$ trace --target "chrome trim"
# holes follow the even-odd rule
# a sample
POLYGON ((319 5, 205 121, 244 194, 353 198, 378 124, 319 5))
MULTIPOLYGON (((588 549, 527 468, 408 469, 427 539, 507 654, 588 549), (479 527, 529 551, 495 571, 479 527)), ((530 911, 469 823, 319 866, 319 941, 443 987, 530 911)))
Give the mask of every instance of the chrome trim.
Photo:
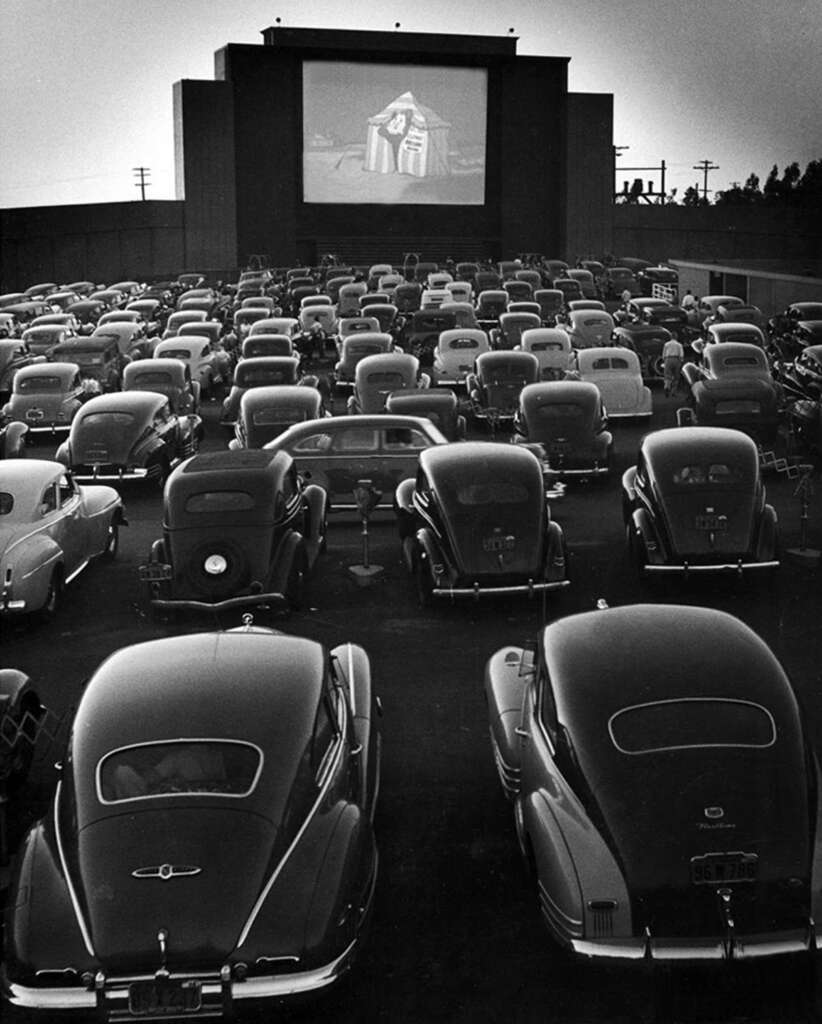
POLYGON ((294 850, 296 848, 326 797, 336 774, 334 769, 341 763, 345 744, 344 739, 347 726, 348 709, 346 702, 342 700, 343 716, 342 728, 337 738, 337 750, 335 759, 330 763, 328 772, 315 801, 307 816, 263 888, 239 936, 235 947, 238 951, 245 942, 266 899, 294 850))
POLYGON ((55 794, 53 809, 55 835, 61 867, 69 894, 77 923, 81 933, 86 950, 91 957, 96 955, 92 944, 90 934, 83 917, 80 905, 68 868, 60 830, 58 809, 62 793, 63 783, 60 779, 55 794))
POLYGON ((155 476, 159 475, 159 465, 155 471, 144 468, 135 468, 129 471, 122 469, 117 472, 82 472, 80 473, 72 471, 74 479, 81 482, 117 481, 145 479, 151 476, 155 476))
POLYGON ((258 594, 240 596, 217 602, 208 602, 195 600, 151 598, 151 606, 160 609, 167 608, 211 612, 270 603, 284 603, 288 601, 282 592, 262 592, 258 594))
POLYGON ((794 955, 813 952, 814 947, 809 937, 808 929, 779 933, 774 936, 735 936, 732 955, 730 955, 725 938, 718 936, 703 939, 644 937, 631 936, 623 938, 593 939, 572 939, 570 943, 573 953, 590 958, 638 959, 647 958, 653 961, 725 961, 752 960, 775 956, 794 955))
POLYGON ((647 572, 664 573, 679 573, 683 574, 700 573, 735 572, 739 573, 749 570, 777 568, 781 565, 779 559, 760 562, 748 562, 705 564, 693 565, 686 563, 673 565, 669 564, 663 565, 645 564, 642 569, 647 572))
POLYGON ((434 587, 431 592, 433 596, 448 597, 477 597, 488 595, 543 592, 557 590, 570 585, 570 580, 565 579, 560 581, 541 583, 532 583, 520 585, 489 587, 481 587, 477 586, 469 588, 441 587, 434 587))

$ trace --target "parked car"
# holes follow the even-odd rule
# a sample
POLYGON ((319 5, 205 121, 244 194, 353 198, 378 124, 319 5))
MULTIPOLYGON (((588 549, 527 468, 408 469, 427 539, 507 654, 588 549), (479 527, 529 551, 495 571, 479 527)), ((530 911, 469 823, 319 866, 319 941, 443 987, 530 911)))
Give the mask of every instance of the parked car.
POLYGON ((768 504, 761 476, 759 453, 755 442, 740 430, 700 426, 667 428, 649 433, 641 442, 637 462, 623 474, 623 513, 631 560, 641 575, 666 574, 745 573, 751 570, 774 569, 779 566, 777 514, 768 504))
POLYGON ((514 441, 528 446, 541 459, 546 474, 564 477, 574 476, 586 478, 605 476, 612 470, 613 438, 607 427, 607 416, 599 389, 591 382, 568 379, 531 384, 521 391, 514 426, 514 441))
POLYGON ((129 360, 121 352, 117 339, 107 334, 93 336, 83 336, 71 337, 54 348, 50 358, 55 361, 77 363, 82 378, 89 383, 89 390, 115 391, 121 388, 123 372, 129 360))
POLYGON ((573 348, 579 350, 600 346, 607 346, 611 344, 613 332, 615 327, 614 319, 608 311, 588 310, 568 312, 566 321, 562 324, 568 335, 573 348))
POLYGON ((125 524, 122 500, 115 490, 106 486, 81 487, 59 462, 34 459, 10 459, 0 462, 0 567, 2 582, 0 593, 0 614, 9 617, 38 613, 45 618, 53 617, 60 603, 64 589, 95 557, 102 556, 113 558, 117 551, 120 526, 125 524))
MULTIPOLYGON (((457 315, 455 311, 436 308, 423 308, 413 313, 404 328, 399 339, 404 350, 420 360, 420 365, 427 367, 432 365, 439 338, 442 332, 457 328, 457 315)), ((445 302, 450 304, 450 295, 446 293, 445 302)))
POLYGON ((773 379, 765 352, 757 346, 741 342, 729 342, 709 345, 702 351, 702 364, 686 363, 682 369, 682 375, 690 389, 689 404, 692 411, 691 419, 699 426, 727 426, 748 432, 760 441, 771 443, 778 432, 783 395, 781 386, 773 379))
POLYGON ((164 395, 168 400, 171 411, 178 416, 194 417, 193 426, 195 433, 202 439, 203 426, 198 413, 200 397, 200 390, 198 382, 192 381, 189 364, 177 359, 154 358, 150 360, 139 360, 128 365, 125 369, 123 380, 123 391, 146 391, 164 395))
POLYGON ((0 400, 9 396, 12 391, 17 372, 24 367, 37 364, 44 361, 44 357, 35 355, 23 339, 0 339, 0 400))
POLYGON ((177 359, 187 363, 193 380, 198 383, 202 397, 212 397, 217 386, 226 384, 230 378, 232 357, 219 345, 215 345, 206 335, 179 336, 159 341, 153 349, 154 358, 177 359))
POLYGON ((378 786, 380 746, 376 700, 367 653, 356 644, 344 643, 329 650, 315 641, 250 626, 242 629, 161 638, 117 650, 96 670, 82 692, 52 810, 33 827, 21 849, 13 881, 5 962, 5 996, 8 1007, 50 1019, 64 1010, 108 1020, 240 1017, 256 1009, 279 1013, 282 1002, 326 989, 347 971, 361 945, 375 889, 378 862, 373 825, 378 786), (163 673, 160 697, 155 669, 163 673))
POLYGON ((431 371, 432 385, 465 386, 467 377, 473 369, 477 357, 484 352, 490 351, 491 347, 487 333, 477 328, 455 328, 441 332, 436 346, 431 371))
POLYGON ((703 337, 694 340, 691 345, 692 350, 700 357, 708 346, 729 342, 750 344, 766 350, 767 342, 763 332, 757 325, 745 323, 717 323, 709 324, 705 329, 703 337))
POLYGON ((79 480, 124 482, 129 480, 154 481, 162 486, 173 467, 195 451, 197 446, 197 430, 192 417, 175 415, 171 410, 168 398, 163 394, 145 391, 129 391, 100 395, 89 399, 75 415, 68 438, 58 448, 55 457, 79 480))
POLYGON ((242 343, 240 358, 252 358, 262 356, 291 356, 295 354, 293 340, 285 334, 267 334, 249 334, 242 343))
POLYGON ((14 339, 18 337, 21 332, 20 326, 13 314, 8 313, 0 309, 0 339, 14 339))
POLYGON ((627 289, 633 297, 641 294, 641 288, 635 276, 629 268, 621 266, 608 266, 603 272, 601 280, 601 288, 605 299, 619 298, 627 289))
POLYGON ((679 273, 674 268, 663 266, 648 266, 639 269, 636 273, 636 278, 641 290, 641 294, 650 296, 656 293, 664 293, 664 297, 668 298, 673 302, 677 302, 678 296, 679 273))
POLYGON ((42 324, 38 326, 29 327, 22 331, 21 340, 32 355, 50 359, 53 352, 57 346, 71 338, 73 333, 67 327, 57 324, 42 324))
POLYGON ((783 362, 795 360, 807 348, 822 344, 822 316, 820 319, 795 321, 789 330, 778 336, 773 336, 769 346, 769 351, 775 360, 779 360, 783 362))
POLYGON ((414 578, 420 603, 427 606, 433 597, 476 598, 489 595, 537 594, 557 590, 569 585, 564 536, 547 505, 541 464, 532 452, 506 443, 479 441, 428 449, 421 453, 417 475, 400 483, 396 491, 396 514, 405 563, 414 578))
POLYGON ((73 315, 81 325, 95 325, 100 315, 106 311, 107 307, 105 303, 99 300, 86 298, 72 304, 66 308, 65 312, 73 315))
POLYGON ((807 346, 792 362, 776 364, 777 378, 788 400, 807 399, 815 401, 822 399, 822 344, 807 346))
POLYGON ((813 844, 820 825, 816 793, 817 768, 791 684, 767 645, 743 622, 714 608, 643 604, 570 615, 546 626, 531 647, 507 646, 493 654, 485 667, 485 685, 494 758, 504 793, 513 803, 517 839, 535 879, 542 914, 554 940, 577 958, 665 965, 747 961, 816 955, 811 921, 819 898, 820 877, 813 844))
POLYGON ((235 367, 231 388, 223 403, 220 424, 232 427, 236 424, 241 397, 246 390, 263 386, 280 385, 295 385, 299 383, 299 359, 296 355, 287 357, 269 356, 254 357, 240 360, 235 367))
POLYGON ((600 392, 609 419, 625 417, 637 418, 651 416, 653 411, 651 390, 643 381, 639 356, 627 349, 615 346, 580 350, 577 355, 577 364, 579 379, 594 383, 600 392))
POLYGON ((293 424, 321 418, 325 415, 322 396, 316 388, 292 384, 255 387, 247 390, 241 395, 235 429, 235 436, 229 443, 230 449, 261 448, 293 424))
POLYGON ((524 331, 519 348, 523 351, 533 353, 539 361, 539 380, 560 380, 577 371, 577 358, 568 335, 564 329, 559 327, 541 327, 524 331))
POLYGON ((387 352, 366 356, 358 361, 355 368, 353 390, 347 402, 347 413, 352 414, 379 413, 384 410, 387 397, 392 393, 409 390, 425 389, 430 386, 430 375, 421 372, 419 360, 415 356, 402 352, 387 352))
POLYGON ((176 310, 171 312, 166 322, 165 328, 162 335, 162 339, 166 339, 176 337, 181 326, 185 324, 198 323, 202 323, 208 319, 207 312, 200 310, 176 310))
POLYGON ((795 302, 789 304, 786 308, 769 319, 767 323, 767 332, 772 345, 776 348, 781 359, 791 360, 804 345, 796 346, 793 342, 792 335, 800 323, 807 322, 822 322, 822 302, 795 302))
POLYGON ((389 333, 376 331, 356 331, 341 338, 339 345, 339 358, 334 367, 332 376, 335 386, 340 390, 354 386, 357 364, 364 358, 372 355, 404 351, 396 345, 393 338, 389 333))
POLYGON ((303 484, 292 457, 288 453, 245 449, 200 454, 186 461, 169 476, 164 492, 163 535, 152 544, 148 561, 140 567, 140 577, 148 586, 151 605, 156 609, 212 610, 265 605, 301 607, 308 576, 326 543, 327 493, 316 484, 303 484))
POLYGON ((540 364, 535 354, 523 351, 492 351, 481 355, 476 359, 474 371, 469 375, 466 381, 471 413, 475 420, 488 422, 493 426, 499 423, 512 424, 516 413, 520 393, 524 387, 540 380, 540 364))
POLYGON ((538 302, 541 312, 541 318, 543 326, 553 326, 557 318, 564 308, 565 302, 565 296, 561 290, 550 288, 542 288, 535 291, 533 297, 534 301, 538 302))
POLYGON ((693 335, 693 330, 689 325, 687 311, 678 305, 667 304, 659 305, 647 306, 642 310, 640 318, 643 323, 665 328, 684 345, 689 344, 693 335))
POLYGON ((569 277, 557 277, 552 280, 552 289, 562 291, 564 303, 566 306, 568 302, 586 298, 579 281, 569 277))
POLYGON ((318 484, 327 492, 332 512, 358 510, 354 491, 361 479, 368 479, 378 494, 377 510, 392 510, 395 489, 399 481, 415 473, 420 452, 434 445, 448 443, 444 434, 429 419, 385 413, 337 416, 294 425, 265 446, 270 451, 284 450, 293 455, 299 472, 306 481, 318 484))
POLYGON ((582 295, 582 299, 598 299, 600 293, 593 274, 590 270, 583 268, 569 268, 566 272, 565 276, 578 282, 582 295))
POLYGON ((539 314, 530 312, 513 312, 507 311, 499 316, 499 326, 491 330, 490 335, 492 346, 495 350, 512 350, 518 348, 524 331, 540 328, 542 324, 539 314))
POLYGON ((150 357, 157 343, 156 338, 148 338, 146 331, 146 325, 142 322, 117 321, 100 324, 99 322, 92 332, 91 337, 103 337, 115 339, 123 357, 129 359, 140 359, 150 357))
POLYGON ((28 428, 27 424, 0 415, 0 459, 24 458, 26 454, 28 428))
POLYGON ((662 379, 664 375, 664 367, 662 353, 665 343, 673 337, 672 333, 666 328, 660 326, 637 322, 630 322, 615 327, 612 336, 612 344, 632 350, 639 359, 643 377, 649 380, 662 379))
POLYGON ((736 306, 742 306, 746 304, 744 300, 737 296, 722 294, 711 294, 702 297, 698 302, 694 310, 689 312, 692 326, 702 329, 706 325, 706 321, 712 322, 720 305, 729 308, 736 306))
POLYGON ((387 413, 423 417, 431 421, 449 441, 463 440, 466 432, 466 421, 460 410, 460 402, 455 392, 449 388, 429 388, 393 392, 387 396, 385 408, 387 413))
POLYGON ((4 419, 26 424, 30 436, 41 434, 53 435, 59 431, 67 431, 76 413, 91 394, 77 364, 68 362, 47 362, 22 367, 15 377, 13 390, 9 400, 3 408, 4 419))

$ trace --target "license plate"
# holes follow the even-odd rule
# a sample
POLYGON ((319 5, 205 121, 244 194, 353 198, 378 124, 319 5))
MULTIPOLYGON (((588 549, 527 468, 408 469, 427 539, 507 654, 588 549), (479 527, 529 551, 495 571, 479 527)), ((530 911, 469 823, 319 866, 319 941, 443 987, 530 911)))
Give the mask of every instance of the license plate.
POLYGON ((569 451, 570 446, 568 442, 558 441, 547 443, 546 447, 548 454, 564 454, 569 451))
POLYGON ((159 1019, 184 1013, 197 1013, 201 1007, 201 985, 199 981, 187 980, 182 981, 166 980, 133 982, 129 987, 129 1011, 131 1015, 159 1019))
POLYGON ((107 449, 97 448, 86 450, 83 461, 88 464, 104 464, 108 462, 109 453, 107 449))
POLYGON ((758 868, 758 855, 749 853, 734 852, 726 853, 709 854, 691 858, 691 879, 695 885, 752 882, 756 880, 758 868))
POLYGON ((138 571, 140 581, 154 581, 171 580, 173 576, 172 565, 161 563, 151 563, 139 566, 138 571))
POLYGON ((709 514, 703 514, 695 516, 695 529, 702 531, 719 532, 727 530, 727 517, 723 515, 709 514))
POLYGON ((42 409, 36 408, 29 408, 26 413, 26 418, 30 420, 40 420, 44 418, 44 413, 42 409))
POLYGON ((514 549, 516 542, 516 538, 510 535, 504 536, 494 536, 483 539, 482 543, 483 549, 487 552, 509 551, 514 549))

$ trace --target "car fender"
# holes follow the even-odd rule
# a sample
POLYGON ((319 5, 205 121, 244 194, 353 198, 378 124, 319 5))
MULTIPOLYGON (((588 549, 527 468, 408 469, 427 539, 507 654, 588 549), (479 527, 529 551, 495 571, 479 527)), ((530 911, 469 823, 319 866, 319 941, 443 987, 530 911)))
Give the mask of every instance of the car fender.
POLYGON ((631 516, 630 527, 643 546, 645 556, 648 564, 664 564, 665 559, 659 537, 652 523, 650 516, 645 508, 639 508, 634 510, 631 516))
POLYGON ((687 362, 682 366, 681 373, 689 388, 693 388, 696 383, 704 379, 704 372, 700 366, 692 362, 687 362))
POLYGON ((406 478, 398 483, 395 489, 394 502, 394 508, 398 523, 398 529, 401 541, 413 535, 416 516, 415 516, 413 500, 416 482, 413 478, 406 478))
POLYGON ((6 569, 12 568, 12 586, 15 599, 24 599, 26 603, 26 611, 35 611, 41 608, 45 603, 51 578, 55 568, 63 562, 63 550, 48 534, 42 532, 28 535, 7 548, 3 559, 6 569))
POLYGON ((446 564, 442 550, 433 533, 429 527, 423 527, 417 531, 416 536, 420 557, 428 561, 431 568, 432 578, 436 579, 438 584, 446 569, 446 564))
POLYGON ((320 486, 316 484, 309 484, 304 487, 303 494, 308 509, 308 531, 305 539, 310 555, 310 561, 312 565, 319 553, 325 530, 328 511, 328 496, 326 491, 320 486))
POLYGON ((564 539, 564 534, 561 527, 557 522, 552 520, 547 523, 546 532, 545 579, 550 583, 568 578, 568 567, 566 556, 566 547, 564 539))
POLYGON ((529 649, 514 647, 505 647, 494 653, 486 663, 484 685, 494 754, 503 788, 509 798, 519 791, 519 775, 521 767, 522 738, 519 732, 527 688, 534 679, 533 652, 529 649))
POLYGON ((41 821, 30 830, 23 842, 16 859, 6 906, 11 926, 7 928, 5 956, 6 974, 11 980, 36 968, 52 964, 59 969, 68 963, 79 973, 85 970, 95 970, 99 965, 88 949, 79 925, 56 849, 51 822, 41 821))
POLYGON ((272 563, 268 579, 265 589, 278 593, 285 594, 288 582, 298 550, 305 545, 305 539, 299 531, 291 530, 281 540, 272 557, 272 563))
POLYGON ((28 431, 28 426, 24 423, 20 421, 12 421, 4 428, 2 440, 2 458, 14 458, 23 456, 25 444, 25 436, 28 431))
MULTIPOLYGON (((89 518, 101 516, 119 509, 122 511, 122 500, 120 494, 112 487, 101 484, 80 485, 82 505, 85 513, 89 518)), ((123 521, 118 518, 118 523, 123 521)))
POLYGON ((374 741, 378 724, 374 721, 377 703, 373 687, 370 660, 362 646, 348 642, 332 649, 331 656, 335 663, 337 674, 343 678, 348 689, 350 707, 352 712, 355 747, 361 748, 357 754, 361 787, 361 802, 373 819, 379 782, 379 743, 374 741))
POLYGON ((773 506, 765 503, 760 520, 757 539, 756 556, 758 560, 769 561, 778 557, 778 536, 779 532, 777 514, 773 506))

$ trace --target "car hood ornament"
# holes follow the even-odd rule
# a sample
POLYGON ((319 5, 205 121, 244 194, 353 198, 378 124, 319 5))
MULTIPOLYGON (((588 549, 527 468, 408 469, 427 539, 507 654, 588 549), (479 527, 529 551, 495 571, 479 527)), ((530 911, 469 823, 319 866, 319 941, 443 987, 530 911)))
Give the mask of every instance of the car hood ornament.
POLYGON ((167 880, 178 877, 184 877, 197 875, 202 872, 202 867, 187 865, 174 865, 166 863, 158 866, 150 866, 138 868, 131 872, 133 878, 158 878, 162 880, 167 880))

